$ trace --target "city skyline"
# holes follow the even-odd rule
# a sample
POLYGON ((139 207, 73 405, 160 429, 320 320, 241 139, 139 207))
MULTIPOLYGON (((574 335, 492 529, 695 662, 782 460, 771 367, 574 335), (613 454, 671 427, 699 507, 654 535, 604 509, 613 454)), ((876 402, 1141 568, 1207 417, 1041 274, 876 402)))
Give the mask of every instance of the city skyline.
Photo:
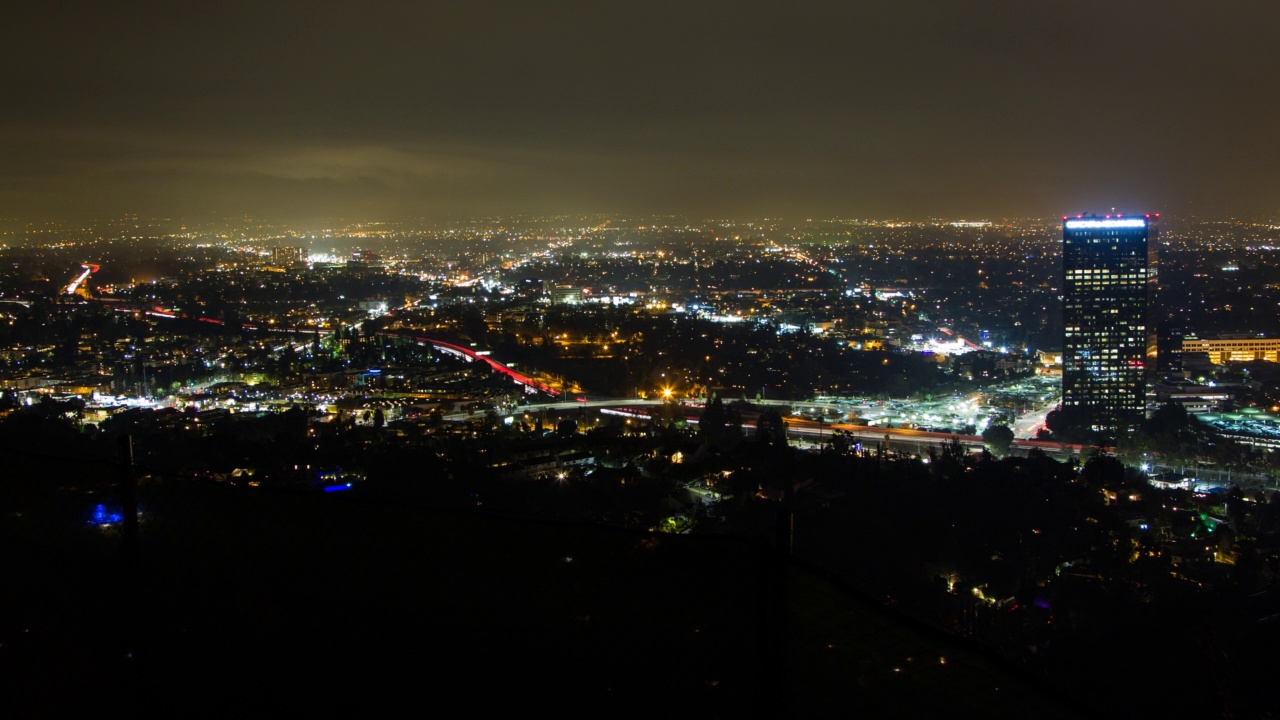
POLYGON ((678 706, 717 715, 844 716, 853 711, 1063 717, 1186 713, 1259 717, 1269 707, 1280 526, 1280 329, 1280 225, 1181 221, 1160 230, 1160 313, 1182 365, 1136 396, 1136 429, 1109 438, 1064 421, 1062 375, 1075 369, 1063 330, 1078 328, 1101 345, 1086 368, 1114 390, 1145 375, 1145 292, 1152 279, 1146 217, 1101 215, 1004 225, 987 222, 509 222, 498 220, 415 230, 391 224, 353 225, 314 235, 242 220, 171 233, 140 217, 90 228, 30 226, 0 243, 0 445, 8 460, 6 534, 21 548, 0 631, 5 661, 29 679, 15 700, 31 714, 68 713, 102 692, 54 693, 62 685, 109 689, 130 681, 164 689, 141 708, 261 706, 264 686, 293 708, 331 705, 286 674, 334 667, 357 702, 418 698, 431 677, 442 700, 569 717, 678 706), (1176 696, 1151 683, 1135 691, 1127 668, 1182 673, 1207 664, 1176 696), (1181 632, 1208 617, 1225 652, 1208 658, 1181 632), (490 704, 473 692, 476 681, 514 688, 490 704), (1103 252, 1072 253, 1071 232, 1103 252), (403 662, 405 644, 432 650, 403 662), (1098 638, 1118 649, 1099 660, 1098 638), (1038 682, 1011 693, 1028 671, 1038 682), (863 605, 875 624, 848 615, 863 605))
POLYGON ((395 714, 422 704, 519 717, 1162 717, 1272 718, 1280 609, 1280 180, 1273 48, 1280 3, 839 1, 467 2, 72 3, 10 8, 0 29, 0 424, 2 535, 15 551, 0 577, 0 666, 13 681, 6 716, 73 716, 117 706, 134 716, 334 713, 395 714), (1136 683, 1134 669, 1180 683, 1136 683))
POLYGON ((220 6, 217 11, 30 7, 12 13, 3 38, 8 111, 0 121, 0 218, 77 220, 130 213, 167 217, 242 213, 288 222, 578 213, 873 217, 1047 217, 1077 209, 1154 208, 1170 213, 1273 217, 1279 210, 1270 125, 1278 101, 1267 92, 1267 37, 1280 9, 1257 2, 1218 8, 1145 2, 1054 9, 1000 1, 980 8, 818 3, 782 10, 764 5, 648 5, 643 13, 567 1, 550 9, 478 4, 423 8, 387 5, 353 11, 285 4, 220 6))

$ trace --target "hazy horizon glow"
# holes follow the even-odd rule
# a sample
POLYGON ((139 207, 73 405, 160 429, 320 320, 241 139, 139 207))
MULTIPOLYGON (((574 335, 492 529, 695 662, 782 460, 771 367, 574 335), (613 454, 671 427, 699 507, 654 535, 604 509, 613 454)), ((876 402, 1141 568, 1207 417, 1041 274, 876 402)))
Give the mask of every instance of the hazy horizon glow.
POLYGON ((1091 1, 1059 6, 1000 0, 975 6, 927 2, 697 3, 653 2, 642 7, 582 2, 399 4, 250 3, 234 0, 215 7, 34 5, 12 10, 0 32, 6 107, 0 118, 0 217, 69 220, 132 213, 169 217, 245 213, 281 221, 574 213, 864 217, 1052 217, 1077 208, 1140 208, 1190 214, 1280 215, 1280 146, 1273 138, 1280 97, 1271 92, 1271 30, 1280 20, 1280 4, 1247 2, 1224 7, 1139 0, 1121 5, 1091 1))

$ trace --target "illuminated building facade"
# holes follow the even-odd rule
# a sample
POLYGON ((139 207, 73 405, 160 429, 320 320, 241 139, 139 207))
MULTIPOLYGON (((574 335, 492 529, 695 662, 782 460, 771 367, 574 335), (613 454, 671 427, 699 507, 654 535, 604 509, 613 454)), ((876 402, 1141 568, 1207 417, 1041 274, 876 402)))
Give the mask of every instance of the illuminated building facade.
POLYGON ((549 291, 550 299, 552 305, 577 305, 582 303, 583 299, 583 289, 579 287, 557 285, 549 291))
POLYGON ((1110 217, 1083 216, 1063 219, 1064 300, 1063 407, 1079 419, 1079 425, 1111 435, 1134 429, 1144 416, 1146 369, 1154 364, 1156 350, 1154 327, 1150 316, 1154 303, 1157 280, 1155 256, 1155 226, 1150 217, 1110 217))
POLYGON ((300 267, 306 263, 306 253, 304 248, 297 247, 280 246, 271 249, 271 261, 273 265, 284 268, 300 267))
POLYGON ((1213 364, 1223 364, 1227 362, 1249 362, 1257 360, 1272 362, 1280 361, 1280 339, 1274 338, 1239 337, 1225 337, 1204 339, 1193 337, 1186 337, 1181 340, 1181 352, 1186 353, 1206 353, 1213 364))

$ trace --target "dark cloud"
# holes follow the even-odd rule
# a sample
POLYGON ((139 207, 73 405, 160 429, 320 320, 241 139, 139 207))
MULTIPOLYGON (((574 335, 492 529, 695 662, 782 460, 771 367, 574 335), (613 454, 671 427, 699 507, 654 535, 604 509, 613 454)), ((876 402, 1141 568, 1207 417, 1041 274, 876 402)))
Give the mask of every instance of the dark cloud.
POLYGON ((246 211, 295 219, 323 215, 405 216, 578 211, 857 215, 1034 214, 1115 206, 1273 215, 1280 211, 1274 119, 1280 109, 1270 42, 1280 4, 1175 2, 749 2, 652 2, 222 3, 193 8, 178 4, 34 4, 11 13, 0 29, 0 213, 28 217, 69 217, 129 211, 163 214, 246 211))

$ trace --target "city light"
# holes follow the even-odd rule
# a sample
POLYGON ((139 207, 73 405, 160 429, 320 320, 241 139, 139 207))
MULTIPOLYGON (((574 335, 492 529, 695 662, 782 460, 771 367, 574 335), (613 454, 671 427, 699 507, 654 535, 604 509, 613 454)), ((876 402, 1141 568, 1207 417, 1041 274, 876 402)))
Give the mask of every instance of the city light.
POLYGON ((123 512, 113 508, 109 508, 103 504, 98 504, 95 508, 90 519, 89 523, 95 525, 104 526, 116 524, 122 522, 124 518, 123 512))
POLYGON ((1117 3, 1065 13, 1058 3, 1016 2, 987 13, 929 3, 741 3, 665 9, 581 0, 561 3, 353 3, 338 14, 267 2, 223 12, 172 2, 161 14, 32 3, 4 22, 9 63, 0 183, 0 532, 11 551, 0 569, 0 659, 20 670, 4 705, 70 718, 121 706, 133 716, 283 707, 293 716, 434 705, 462 716, 813 716, 1170 717, 1275 717, 1280 615, 1280 226, 1271 71, 1280 3, 1117 3))
POLYGON ((1146 227, 1147 221, 1143 218, 1120 218, 1116 219, 1078 219, 1068 220, 1064 223, 1064 227, 1069 230, 1080 229, 1103 229, 1136 228, 1146 227))

